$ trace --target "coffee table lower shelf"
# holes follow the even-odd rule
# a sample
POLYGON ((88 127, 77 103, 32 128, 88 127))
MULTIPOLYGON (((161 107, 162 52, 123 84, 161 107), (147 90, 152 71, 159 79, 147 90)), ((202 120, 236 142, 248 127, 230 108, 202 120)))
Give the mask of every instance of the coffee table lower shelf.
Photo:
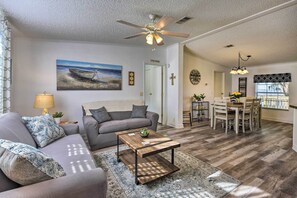
MULTIPOLYGON (((144 158, 138 157, 137 168, 137 176, 138 180, 141 184, 145 184, 153 181, 160 178, 180 170, 180 169, 173 164, 169 162, 169 161, 157 154, 144 158)), ((123 150, 119 152, 119 159, 129 168, 130 172, 135 175, 135 154, 132 150, 128 149, 127 150, 123 150)))

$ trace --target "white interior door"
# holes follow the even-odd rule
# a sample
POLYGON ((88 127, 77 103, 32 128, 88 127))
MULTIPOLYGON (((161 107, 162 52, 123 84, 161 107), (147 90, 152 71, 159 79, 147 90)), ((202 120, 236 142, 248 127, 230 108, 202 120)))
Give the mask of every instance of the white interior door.
POLYGON ((225 76, 224 72, 216 72, 215 70, 214 75, 214 97, 223 97, 224 95, 225 80, 225 76))
POLYGON ((145 99, 145 104, 148 105, 148 111, 150 111, 155 112, 159 114, 159 122, 162 123, 162 89, 163 85, 162 76, 162 66, 150 65, 145 65, 145 78, 144 89, 145 95, 144 93, 145 99))

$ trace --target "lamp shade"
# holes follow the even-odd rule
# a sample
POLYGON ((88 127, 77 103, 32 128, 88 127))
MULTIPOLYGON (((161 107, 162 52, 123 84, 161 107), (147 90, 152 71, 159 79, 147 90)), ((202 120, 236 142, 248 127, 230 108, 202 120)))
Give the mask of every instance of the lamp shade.
POLYGON ((54 107, 54 98, 52 94, 42 93, 44 94, 40 94, 36 95, 34 104, 34 108, 44 108, 42 109, 47 108, 45 109, 54 107))

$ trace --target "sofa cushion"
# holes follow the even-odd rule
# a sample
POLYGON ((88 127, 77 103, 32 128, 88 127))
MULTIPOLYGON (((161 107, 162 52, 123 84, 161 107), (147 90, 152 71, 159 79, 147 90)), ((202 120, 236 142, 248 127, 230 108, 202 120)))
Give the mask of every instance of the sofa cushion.
POLYGON ((23 117, 26 126, 34 139, 38 145, 38 146, 43 147, 53 142, 58 139, 66 136, 63 128, 57 125, 54 119, 51 115, 47 114, 44 114, 46 115, 31 117, 23 117))
POLYGON ((90 153, 85 143, 80 134, 73 134, 75 135, 70 135, 60 139, 45 147, 40 149, 41 151, 50 156, 62 166, 67 175, 76 174, 74 173, 84 172, 88 170, 96 168, 96 166, 91 154, 90 153))
POLYGON ((133 105, 132 111, 131 118, 144 118, 146 117, 147 107, 149 106, 143 105, 139 106, 135 105, 133 105))
POLYGON ((20 187, 21 186, 17 183, 11 180, 3 173, 1 169, 0 170, 0 192, 2 192, 16 188, 20 187))
POLYGON ((91 109, 89 110, 94 118, 95 119, 96 119, 98 123, 102 123, 108 121, 112 119, 104 106, 98 109, 91 109))
POLYGON ((130 129, 128 128, 128 124, 126 120, 111 120, 113 121, 108 121, 100 124, 99 127, 99 132, 100 134, 116 132, 130 129))
POLYGON ((133 129, 137 128, 146 127, 151 125, 151 120, 150 120, 146 118, 133 118, 125 120, 127 122, 128 126, 129 129, 133 129))
POLYGON ((109 112, 110 117, 111 115, 112 120, 120 120, 127 119, 131 118, 131 115, 132 111, 117 111, 113 112, 109 112))
MULTIPOLYGON (((31 146, 36 147, 36 144, 25 125, 24 125, 23 121, 21 117, 18 113, 14 113, 10 112, 12 113, 7 113, 0 116, 0 139, 4 139, 16 142, 20 142, 31 146)), ((1 176, 0 179, 1 181, 1 176)))
POLYGON ((28 185, 51 179, 60 177, 66 175, 62 167, 50 157, 45 154, 39 150, 31 146, 26 144, 13 142, 6 140, 0 139, 0 167, 4 174, 9 178, 17 183, 24 185, 28 185))

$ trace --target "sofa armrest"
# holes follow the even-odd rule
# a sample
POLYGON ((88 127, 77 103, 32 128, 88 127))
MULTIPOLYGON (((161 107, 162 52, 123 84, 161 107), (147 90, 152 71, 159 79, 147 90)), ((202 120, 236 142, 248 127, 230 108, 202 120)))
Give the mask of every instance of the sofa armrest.
POLYGON ((79 125, 77 124, 62 124, 64 125, 60 125, 64 130, 64 131, 66 134, 67 135, 79 134, 79 125))
POLYGON ((157 128, 159 116, 157 113, 147 111, 146 117, 151 120, 152 124, 149 128, 148 126, 148 128, 154 131, 157 131, 157 128))
POLYGON ((97 138, 99 131, 99 125, 97 121, 91 116, 83 116, 83 123, 85 131, 87 135, 88 139, 90 145, 93 145, 93 143, 97 138))
POLYGON ((10 197, 17 198, 86 198, 84 197, 93 198, 105 198, 107 190, 107 180, 106 176, 104 172, 100 167, 96 169, 90 170, 82 173, 78 173, 71 175, 49 180, 42 182, 26 186, 21 187, 11 190, 0 193, 0 198, 6 198, 10 197))

